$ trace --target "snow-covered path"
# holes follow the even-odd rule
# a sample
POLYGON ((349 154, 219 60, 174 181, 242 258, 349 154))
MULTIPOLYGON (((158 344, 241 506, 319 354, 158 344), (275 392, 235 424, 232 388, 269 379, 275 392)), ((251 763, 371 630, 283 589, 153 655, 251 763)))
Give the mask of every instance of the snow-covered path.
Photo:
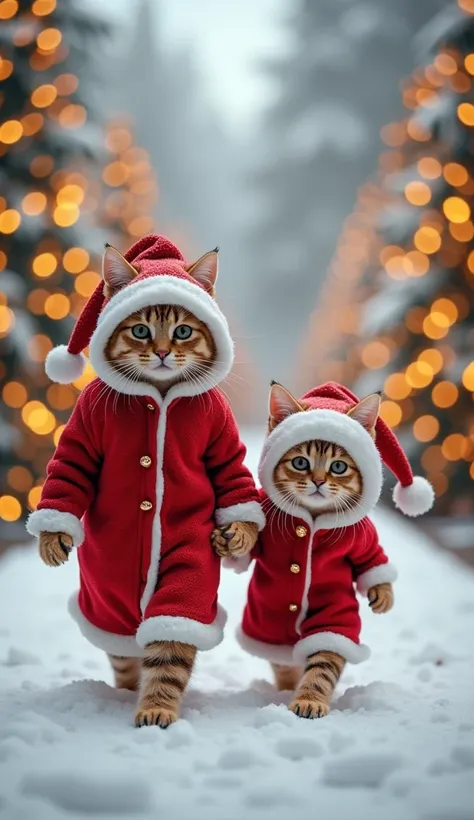
POLYGON ((410 525, 386 512, 376 516, 384 545, 400 571, 395 610, 384 618, 373 615, 363 602, 364 641, 372 647, 372 658, 362 666, 346 668, 331 715, 321 721, 301 721, 286 710, 289 695, 278 695, 271 687, 268 666, 241 653, 232 636, 245 593, 246 577, 225 573, 221 598, 231 617, 225 643, 212 652, 202 654, 186 700, 182 720, 165 731, 152 727, 138 730, 132 727, 134 695, 110 688, 111 676, 103 655, 85 642, 66 614, 66 600, 78 576, 75 561, 58 570, 42 567, 33 550, 26 549, 8 557, 0 567, 0 820, 54 820, 84 816, 173 820, 289 820, 451 820, 474 820, 474 575, 434 550, 410 525))

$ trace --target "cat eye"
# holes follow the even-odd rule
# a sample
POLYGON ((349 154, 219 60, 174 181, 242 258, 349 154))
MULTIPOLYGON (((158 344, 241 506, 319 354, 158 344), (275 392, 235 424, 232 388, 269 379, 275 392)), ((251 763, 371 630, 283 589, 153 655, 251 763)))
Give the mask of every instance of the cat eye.
POLYGON ((310 469, 310 464, 307 458, 300 457, 293 458, 291 463, 294 468, 299 471, 304 471, 310 469))
POLYGON ((174 337, 179 340, 185 340, 189 339, 193 332, 191 327, 187 325, 179 325, 174 332, 174 337))
POLYGON ((330 467, 330 472, 336 475, 343 475, 347 471, 348 467, 347 463, 341 460, 337 460, 332 463, 330 467))
POLYGON ((131 328, 132 335, 139 340, 143 340, 150 337, 150 332, 148 326, 144 324, 137 324, 131 328))

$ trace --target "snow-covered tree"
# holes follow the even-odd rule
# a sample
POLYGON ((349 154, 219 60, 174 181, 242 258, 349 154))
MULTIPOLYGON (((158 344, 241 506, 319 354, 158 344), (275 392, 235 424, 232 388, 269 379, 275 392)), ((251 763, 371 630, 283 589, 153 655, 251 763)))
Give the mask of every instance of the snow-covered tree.
POLYGON ((395 3, 390 0, 301 0, 291 5, 291 17, 287 23, 289 47, 264 66, 278 90, 278 97, 264 119, 257 145, 252 186, 258 198, 259 214, 249 230, 249 272, 256 289, 254 307, 249 304, 249 320, 259 321, 260 347, 266 370, 276 378, 283 378, 294 371, 295 352, 311 305, 315 304, 344 219, 352 210, 358 185, 373 171, 380 148, 380 128, 399 108, 398 81, 411 67, 410 39, 412 34, 443 3, 430 0, 405 0, 395 3))
POLYGON ((402 93, 410 114, 402 123, 392 124, 385 134, 393 149, 381 157, 380 188, 366 187, 345 238, 347 268, 336 258, 328 282, 328 300, 314 320, 313 344, 320 342, 326 362, 319 359, 318 376, 327 377, 335 364, 362 395, 376 389, 384 389, 383 415, 388 423, 397 429, 415 470, 427 473, 438 495, 436 510, 440 515, 472 515, 474 511, 474 218, 474 4, 465 0, 440 12, 419 34, 416 41, 420 65, 402 93), (337 299, 337 287, 343 298, 337 299))
POLYGON ((49 384, 43 370, 44 357, 54 345, 67 339, 75 314, 82 304, 91 279, 98 275, 87 270, 92 252, 98 250, 98 239, 89 224, 86 241, 81 215, 95 207, 88 190, 88 170, 101 136, 95 120, 97 111, 90 105, 92 84, 98 81, 92 74, 91 56, 108 29, 101 21, 84 10, 79 0, 21 0, 2 4, 0 35, 0 251, 1 283, 0 310, 0 389, 3 401, 0 406, 1 487, 0 492, 0 516, 3 539, 25 538, 21 520, 37 502, 45 464, 78 392, 72 388, 49 384))

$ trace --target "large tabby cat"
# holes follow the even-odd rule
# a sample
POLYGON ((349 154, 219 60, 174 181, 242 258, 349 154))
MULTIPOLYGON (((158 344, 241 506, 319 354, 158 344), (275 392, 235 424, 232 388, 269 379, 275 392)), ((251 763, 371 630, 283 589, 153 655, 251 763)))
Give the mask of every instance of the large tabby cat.
MULTIPOLYGON (((166 304, 149 306, 130 315, 116 327, 106 345, 105 357, 109 364, 123 376, 124 381, 143 381, 153 384, 164 397, 172 386, 183 381, 195 382, 206 375, 216 358, 216 346, 208 326, 189 311, 178 305, 166 304)), ((177 719, 182 696, 191 676, 196 654, 195 646, 177 641, 153 641, 145 646, 143 659, 109 655, 117 687, 140 691, 135 721, 137 726, 157 724, 164 728, 177 719)), ((137 272, 114 248, 108 247, 104 265, 105 296, 111 297, 135 277, 137 272)), ((256 524, 248 522, 234 522, 226 527, 225 547, 218 548, 219 554, 241 554, 251 549, 255 541, 258 529, 256 524)), ((44 562, 53 567, 65 561, 72 541, 69 535, 43 532, 40 537, 40 554, 44 562)), ((214 297, 214 286, 217 275, 217 248, 203 257, 186 270, 214 297)))

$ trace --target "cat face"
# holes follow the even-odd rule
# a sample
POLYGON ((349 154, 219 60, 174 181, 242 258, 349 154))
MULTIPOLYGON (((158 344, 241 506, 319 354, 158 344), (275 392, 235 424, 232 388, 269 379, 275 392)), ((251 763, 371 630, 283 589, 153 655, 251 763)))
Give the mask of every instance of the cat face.
MULTIPOLYGON (((151 305, 131 314, 116 327, 106 345, 105 356, 110 365, 130 381, 151 382, 161 389, 168 388, 175 383, 186 381, 197 383, 208 374, 216 358, 216 347, 211 333, 207 325, 188 310, 178 305, 151 305)), ((103 261, 104 293, 110 299, 137 276, 137 271, 115 248, 107 246, 103 261)), ((213 297, 217 271, 217 248, 186 268, 187 272, 213 297)))
POLYGON ((133 379, 155 383, 173 383, 184 380, 192 381, 204 375, 212 365, 216 354, 215 344, 208 327, 191 313, 182 307, 173 305, 162 305, 143 309, 131 315, 121 322, 112 335, 107 345, 106 356, 114 368, 133 379))
MULTIPOLYGON (((274 469, 273 480, 278 493, 290 504, 303 507, 315 516, 325 512, 338 512, 342 513, 355 508, 361 502, 363 490, 363 479, 357 464, 345 448, 335 443, 321 440, 306 440, 289 449, 281 458, 274 469)), ((299 402, 279 384, 273 384, 270 396, 270 414, 269 425, 271 430, 290 414, 304 412, 309 409, 299 402)), ((346 412, 373 435, 380 405, 380 395, 374 394, 361 401, 357 406, 350 409, 346 412)))

